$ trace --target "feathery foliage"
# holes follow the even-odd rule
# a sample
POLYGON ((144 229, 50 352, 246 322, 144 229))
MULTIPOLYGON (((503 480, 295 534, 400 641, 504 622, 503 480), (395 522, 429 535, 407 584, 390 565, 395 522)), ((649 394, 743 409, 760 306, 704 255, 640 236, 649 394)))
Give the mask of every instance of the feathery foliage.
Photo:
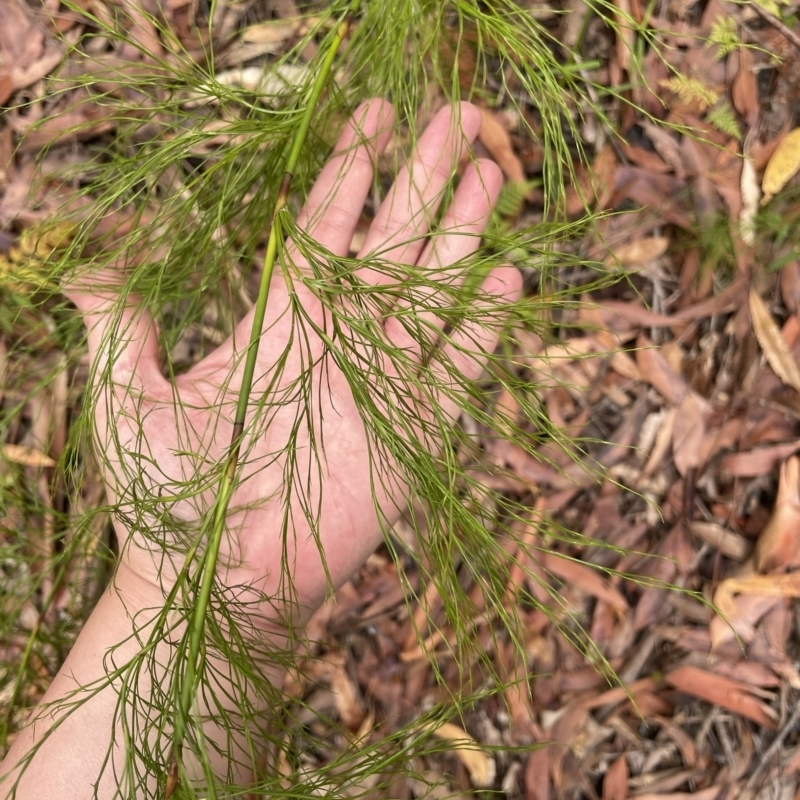
MULTIPOLYGON (((311 796, 359 794, 370 777, 411 769, 412 755, 441 745, 423 733, 428 723, 453 718, 482 696, 502 691, 510 678, 498 674, 471 634, 478 606, 498 637, 524 652, 524 631, 514 609, 541 605, 522 584, 512 602, 505 596, 511 573, 525 561, 509 554, 507 542, 516 542, 522 555, 552 538, 576 536, 532 515, 530 497, 488 488, 468 454, 475 451, 474 430, 507 439, 531 453, 540 441, 558 442, 578 464, 586 459, 585 444, 554 427, 512 355, 517 330, 552 337, 561 314, 582 293, 613 279, 607 272, 566 253, 562 244, 581 236, 593 224, 591 215, 571 223, 563 217, 565 179, 582 156, 579 116, 585 108, 609 125, 603 100, 584 77, 585 63, 563 63, 550 30, 510 0, 370 0, 360 5, 340 47, 341 26, 352 2, 308 3, 306 32, 286 52, 266 65, 263 83, 256 89, 221 80, 213 49, 198 63, 158 19, 154 20, 170 54, 97 76, 84 40, 71 56, 85 69, 53 80, 53 93, 82 84, 113 111, 117 134, 95 149, 94 160, 58 177, 73 188, 56 233, 45 227, 13 281, 3 276, 1 326, 12 339, 23 316, 48 346, 54 371, 41 380, 26 372, 25 358, 10 366, 17 405, 4 407, 4 425, 15 424, 15 410, 36 394, 64 398, 92 385, 70 425, 61 460, 54 468, 55 498, 19 498, 6 486, 6 517, 35 517, 59 544, 51 570, 34 569, 37 553, 27 555, 33 574, 42 575, 44 605, 27 637, 18 672, 9 678, 14 712, 39 660, 56 663, 110 572, 114 546, 108 520, 115 514, 147 539, 154 554, 174 577, 167 608, 143 615, 138 655, 124 664, 109 654, 107 679, 75 694, 74 705, 114 681, 129 755, 118 781, 120 799, 165 792, 177 773, 176 797, 311 796), (278 713, 283 699, 267 677, 276 664, 292 668, 299 632, 289 628, 282 650, 255 647, 246 617, 212 579, 229 500, 237 482, 252 478, 264 465, 248 463, 248 446, 286 407, 298 408, 290 435, 273 454, 284 469, 282 537, 290 538, 298 509, 313 536, 318 536, 319 480, 325 468, 325 441, 312 433, 309 461, 298 460, 298 431, 316 426, 312 410, 323 386, 313 375, 321 362, 343 373, 363 420, 373 464, 371 503, 392 495, 416 537, 415 549, 400 541, 385 518, 386 545, 403 576, 414 562, 421 584, 404 579, 409 603, 435 583, 456 638, 451 651, 464 667, 462 684, 445 687, 447 699, 391 734, 348 749, 312 775, 291 752, 293 723, 278 713), (391 99, 404 137, 374 181, 373 206, 386 191, 385 177, 413 147, 433 103, 493 97, 501 94, 544 152, 542 179, 546 217, 526 227, 503 220, 518 213, 523 195, 507 190, 478 254, 437 275, 374 255, 366 266, 382 276, 377 288, 358 277, 364 262, 330 255, 294 225, 295 216, 345 120, 360 101, 373 96, 391 99), (173 380, 228 335, 254 302, 254 277, 273 269, 277 278, 315 298, 325 311, 324 325, 298 302, 291 303, 291 337, 284 352, 271 354, 275 386, 292 352, 301 353, 302 373, 265 402, 243 390, 239 461, 210 457, 213 431, 192 431, 192 408, 179 408, 175 419, 197 471, 150 484, 126 453, 131 443, 119 440, 117 453, 94 449, 97 402, 112 387, 108 368, 88 377, 80 356, 84 332, 57 287, 110 270, 119 278, 119 310, 130 297, 157 317, 165 374, 173 380), (508 260, 522 267, 542 292, 506 306, 480 290, 481 277, 508 260), (382 322, 398 306, 406 310, 395 317, 423 348, 442 320, 453 356, 416 362, 386 337, 382 322), (501 345, 491 354, 457 336, 468 324, 501 328, 501 345), (99 479, 92 452, 102 471, 115 474, 117 500, 92 496, 99 479), (466 381, 462 361, 489 359, 481 381, 466 381), (442 397, 456 403, 466 424, 452 427, 439 407, 442 397), (50 613, 65 582, 71 584, 74 607, 50 613), (496 401, 501 392, 512 392, 520 409, 512 418, 496 401), (284 238, 311 264, 302 271, 288 259, 284 238), (231 756, 229 775, 215 778, 212 761, 231 756), (241 700, 219 695, 221 670, 241 700), (481 658, 484 680, 477 686, 467 665, 481 658), (149 675, 158 689, 146 703, 139 690, 149 675), (211 718, 221 738, 209 740, 202 717, 211 718), (280 194, 286 170, 293 173, 292 195, 280 194), (162 686, 165 651, 174 680, 162 686), (543 528, 534 548, 527 533, 537 523, 543 528), (302 54, 314 42, 317 54, 308 63, 302 54), (460 65, 475 64, 466 81, 460 65), (254 784, 240 777, 254 768, 254 784)), ((93 36, 125 40, 125 26, 97 17, 93 36)), ((572 642, 591 653, 593 643, 579 625, 558 623, 572 642)), ((292 605, 294 592, 287 563, 279 602, 292 605)), ((105 344, 111 362, 122 323, 105 344)), ((593 11, 612 20, 614 11, 600 4, 593 11)), ((599 651, 590 658, 612 676, 599 651)), ((42 343, 18 340, 18 353, 42 343)))

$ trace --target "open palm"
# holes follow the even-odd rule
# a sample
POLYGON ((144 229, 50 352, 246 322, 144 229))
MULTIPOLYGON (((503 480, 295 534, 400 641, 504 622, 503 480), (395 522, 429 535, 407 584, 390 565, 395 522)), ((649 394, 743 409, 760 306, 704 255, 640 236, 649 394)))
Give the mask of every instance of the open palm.
MULTIPOLYGON (((232 499, 218 573, 219 582, 233 597, 280 596, 290 583, 305 615, 322 601, 330 581, 335 587, 344 582, 381 540, 379 512, 391 520, 402 503, 403 483, 379 480, 362 416, 347 378, 326 353, 326 344, 313 328, 326 329, 330 313, 303 282, 288 283, 276 272, 270 291, 237 484, 232 499), (299 334, 296 311, 299 303, 308 324, 299 334)), ((202 481, 225 456, 231 440, 234 404, 241 383, 242 355, 252 324, 252 314, 241 321, 233 337, 173 383, 161 375, 154 322, 132 304, 119 315, 111 291, 67 291, 86 318, 91 354, 99 375, 107 369, 113 379, 97 397, 97 445, 104 457, 107 483, 119 510, 115 522, 123 553, 120 568, 163 592, 169 590, 213 500, 217 480, 202 481)), ((371 226, 358 258, 379 252, 384 260, 430 270, 430 278, 476 249, 503 180, 496 165, 482 160, 468 167, 434 237, 425 238, 454 166, 479 131, 480 114, 466 102, 457 109, 445 109, 432 120, 408 166, 402 170, 371 226)), ((297 226, 333 255, 346 255, 373 179, 373 161, 390 139, 393 115, 390 105, 376 100, 359 107, 310 194, 297 226)), ((469 379, 478 378, 481 362, 460 352, 459 340, 471 350, 492 351, 497 333, 474 319, 455 333, 439 356, 469 379)), ((520 293, 520 277, 514 268, 495 269, 483 285, 484 294, 511 300, 520 293)), ((410 358, 420 357, 418 343, 396 316, 383 323, 386 339, 410 358)), ((377 361, 406 398, 415 396, 414 386, 405 386, 389 358, 377 361)), ((434 398, 444 415, 451 418, 458 412, 452 395, 434 398)), ((365 266, 357 277, 376 285, 389 278, 365 266)), ((287 256, 301 271, 309 265, 292 245, 287 256)), ((427 312, 429 327, 439 324, 433 312, 427 312)), ((382 463, 378 469, 390 475, 394 465, 382 463)))

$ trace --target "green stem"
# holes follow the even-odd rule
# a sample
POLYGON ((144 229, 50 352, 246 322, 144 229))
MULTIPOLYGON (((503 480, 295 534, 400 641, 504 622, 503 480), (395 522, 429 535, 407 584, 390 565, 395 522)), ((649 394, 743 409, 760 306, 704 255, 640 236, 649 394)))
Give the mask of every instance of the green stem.
POLYGON ((243 371, 242 382, 236 406, 231 442, 214 507, 208 546, 199 565, 197 596, 188 631, 188 651, 175 722, 172 754, 164 797, 169 798, 177 787, 182 771, 182 748, 189 722, 190 711, 202 671, 204 630, 229 503, 235 487, 235 481, 248 406, 252 389, 259 347, 273 273, 283 239, 280 217, 286 207, 294 172, 306 141, 312 118, 331 71, 332 66, 343 40, 349 31, 351 20, 362 0, 352 0, 349 9, 333 37, 311 91, 288 157, 272 216, 266 254, 243 371))

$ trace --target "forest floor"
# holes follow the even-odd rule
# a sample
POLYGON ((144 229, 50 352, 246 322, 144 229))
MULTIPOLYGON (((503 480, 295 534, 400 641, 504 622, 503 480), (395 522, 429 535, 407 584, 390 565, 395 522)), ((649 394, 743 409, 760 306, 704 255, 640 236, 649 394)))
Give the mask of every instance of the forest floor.
MULTIPOLYGON (((572 252, 618 271, 625 279, 585 296, 560 314, 556 344, 520 330, 516 355, 553 422, 582 444, 596 468, 588 474, 570 453, 543 443, 539 459, 492 436, 480 440, 486 482, 530 501, 530 537, 537 536, 543 520, 612 546, 585 546, 559 538, 528 570, 539 577, 527 587, 545 608, 519 608, 526 625, 527 671, 522 671, 488 615, 475 617, 471 633, 509 685, 502 696, 476 702, 463 717, 464 728, 481 746, 415 764, 427 782, 399 779, 391 784, 390 798, 469 796, 488 788, 528 800, 555 798, 800 798, 800 571, 800 403, 800 139, 793 133, 800 96, 800 23, 792 8, 711 0, 662 0, 646 10, 638 0, 614 0, 619 13, 646 24, 665 49, 638 52, 631 28, 609 29, 582 0, 528 5, 568 53, 577 46, 592 63, 591 84, 625 94, 614 133, 589 112, 580 121, 585 161, 576 158, 563 211, 575 217, 588 207, 599 216, 572 252), (585 629, 596 646, 589 654, 564 638, 564 625, 585 629)), ((312 659, 287 685, 297 723, 324 737, 330 720, 329 751, 315 747, 302 754, 309 771, 379 727, 383 736, 441 698, 447 688, 472 679, 451 652, 455 633, 443 622, 442 601, 431 588, 421 605, 410 608, 395 563, 380 550, 311 621, 312 659)), ((75 7, 2 0, 0 10, 0 167, 0 266, 7 277, 25 268, 24 232, 51 214, 53 201, 34 175, 57 161, 79 162, 86 143, 116 135, 113 102, 98 103, 85 85, 55 95, 48 77, 63 66, 64 41, 77 42, 104 1, 82 0, 75 7)), ((3 496, 32 492, 53 501, 50 469, 61 456, 79 381, 47 382, 18 409, 19 424, 4 428, 3 496)), ((522 198, 504 216, 505 225, 531 225, 545 215, 539 184, 543 155, 517 111, 505 105, 502 93, 494 105, 486 102, 478 152, 495 158, 522 198)), ((302 24, 293 0, 274 0, 271 15, 250 16, 247 3, 220 4, 226 32, 225 64, 246 82, 246 70, 295 39, 302 24)), ((36 363, 54 365, 58 349, 24 333, 42 322, 36 308, 17 312, 0 341, 0 374, 23 369, 35 383, 36 363), (24 340, 26 367, 15 366, 15 343, 24 340)), ((7 503, 2 508, 6 536, 24 529, 28 548, 53 548, 45 512, 35 525, 7 503)), ((191 51, 195 3, 166 0, 162 19, 191 51)), ((2 647, 10 664, 17 658, 41 610, 32 596, 2 647)), ((47 685, 52 670, 42 661, 39 681, 25 687, 13 728, 47 685)), ((98 64, 112 70, 137 55, 122 48, 97 50, 98 64)), ((135 1, 124 0, 139 36, 159 38, 135 1)), ((462 56, 466 85, 472 64, 462 56)), ((18 401, 5 392, 5 408, 18 401)))

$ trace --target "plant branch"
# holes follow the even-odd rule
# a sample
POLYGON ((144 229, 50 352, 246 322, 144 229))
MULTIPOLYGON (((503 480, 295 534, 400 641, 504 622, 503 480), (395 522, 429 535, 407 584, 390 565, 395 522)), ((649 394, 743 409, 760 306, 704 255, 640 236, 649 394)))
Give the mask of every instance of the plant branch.
POLYGON ((199 587, 188 630, 189 644, 184 675, 180 688, 172 753, 169 767, 165 796, 168 800, 178 786, 182 771, 182 748, 187 729, 191 705, 198 687, 198 678, 202 671, 204 629, 229 503, 234 490, 241 445, 274 268, 283 239, 282 233, 281 216, 286 208, 294 172, 306 141, 312 117, 331 72, 332 65, 362 0, 353 0, 326 53, 320 70, 311 89, 306 106, 288 156, 272 216, 265 260, 244 365, 242 383, 238 397, 230 446, 212 515, 212 521, 209 542, 198 571, 199 587))

